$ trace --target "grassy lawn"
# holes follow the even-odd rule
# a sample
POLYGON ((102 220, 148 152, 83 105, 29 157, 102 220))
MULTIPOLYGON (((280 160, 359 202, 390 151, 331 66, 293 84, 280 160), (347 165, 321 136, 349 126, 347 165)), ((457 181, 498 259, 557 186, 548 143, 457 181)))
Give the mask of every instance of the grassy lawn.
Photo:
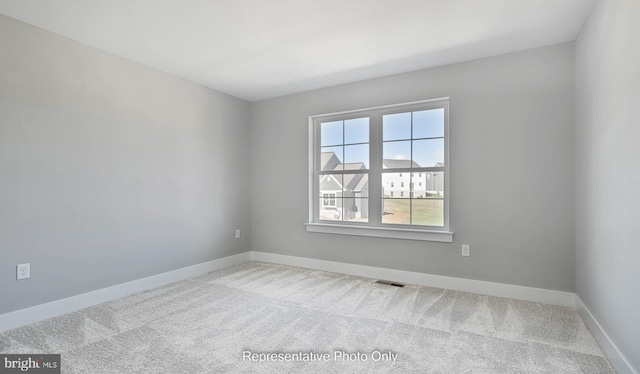
POLYGON ((384 213, 382 219, 382 223, 395 224, 410 224, 419 225, 442 226, 444 219, 444 204, 442 199, 426 198, 428 199, 384 199, 384 213), (411 201, 413 205, 411 208, 411 201))

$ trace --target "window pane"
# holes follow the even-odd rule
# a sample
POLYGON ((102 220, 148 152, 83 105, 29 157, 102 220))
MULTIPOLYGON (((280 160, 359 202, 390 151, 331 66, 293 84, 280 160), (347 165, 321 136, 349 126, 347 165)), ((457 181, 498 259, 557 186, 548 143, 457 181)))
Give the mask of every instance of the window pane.
POLYGON ((423 178, 418 178, 423 182, 424 188, 424 198, 440 198, 444 197, 444 172, 423 172, 423 178))
POLYGON ((411 167, 411 141, 397 141, 393 142, 383 142, 383 168, 407 168, 411 167))
POLYGON ((410 224, 410 199, 382 199, 382 223, 387 224, 410 224))
POLYGON ((444 109, 442 108, 436 109, 413 112, 413 138, 425 138, 444 137, 444 109))
POLYGON ((369 117, 347 120, 344 123, 345 144, 364 143, 369 143, 369 117))
POLYGON ((343 203, 342 216, 344 221, 359 222, 368 222, 368 198, 344 198, 343 203))
POLYGON ((411 139, 411 112, 405 112, 407 113, 402 113, 386 115, 383 116, 383 141, 396 140, 411 139))
POLYGON ((343 170, 343 149, 342 145, 337 147, 321 147, 321 171, 343 170))
POLYGON ((361 144, 359 145, 352 145, 344 147, 345 157, 345 164, 344 166, 345 170, 350 170, 369 169, 369 144, 361 144))
POLYGON ((343 121, 336 121, 334 122, 329 122, 321 123, 321 146, 339 145, 343 144, 343 121))
POLYGON ((382 193, 384 198, 409 198, 411 189, 410 190, 411 182, 410 173, 382 173, 382 193))
POLYGON ((444 226, 444 199, 412 199, 412 225, 444 226))
POLYGON ((444 167, 444 139, 440 138, 441 139, 415 140, 413 142, 413 161, 421 167, 444 167))

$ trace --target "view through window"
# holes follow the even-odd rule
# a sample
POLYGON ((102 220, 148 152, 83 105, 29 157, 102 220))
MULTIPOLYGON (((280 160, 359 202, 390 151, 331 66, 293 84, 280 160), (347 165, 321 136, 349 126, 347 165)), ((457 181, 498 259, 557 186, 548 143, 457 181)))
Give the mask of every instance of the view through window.
POLYGON ((310 191, 312 195, 310 222, 381 227, 402 227, 421 230, 448 230, 448 130, 448 99, 439 99, 349 112, 311 117, 311 158, 313 180, 310 191))

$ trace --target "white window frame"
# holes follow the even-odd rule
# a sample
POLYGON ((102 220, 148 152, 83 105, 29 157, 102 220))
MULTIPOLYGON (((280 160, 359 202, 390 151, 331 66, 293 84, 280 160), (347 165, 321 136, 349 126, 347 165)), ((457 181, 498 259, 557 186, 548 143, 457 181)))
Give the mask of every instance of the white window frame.
POLYGON ((445 242, 453 242, 453 232, 450 227, 450 185, 449 132, 449 97, 433 99, 333 113, 309 116, 309 220, 306 224, 307 231, 312 232, 403 239, 445 242), (393 225, 381 223, 382 187, 381 181, 382 173, 382 127, 380 123, 383 114, 433 109, 444 108, 445 112, 444 123, 444 225, 440 227, 407 225, 393 225), (320 128, 319 123, 334 120, 344 120, 363 117, 368 117, 377 123, 370 125, 370 138, 369 183, 369 223, 338 221, 340 222, 323 221, 319 220, 320 201, 315 197, 319 196, 318 186, 320 163, 320 128))

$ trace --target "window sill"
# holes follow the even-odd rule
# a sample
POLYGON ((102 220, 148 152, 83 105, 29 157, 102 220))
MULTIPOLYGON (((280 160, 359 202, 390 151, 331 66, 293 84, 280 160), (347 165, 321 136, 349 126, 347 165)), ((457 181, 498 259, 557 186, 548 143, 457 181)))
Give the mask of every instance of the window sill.
POLYGON ((410 229, 400 229, 384 227, 372 227, 314 223, 306 223, 306 230, 310 232, 361 236, 398 239, 444 242, 450 243, 453 242, 453 232, 445 231, 422 230, 410 229))

